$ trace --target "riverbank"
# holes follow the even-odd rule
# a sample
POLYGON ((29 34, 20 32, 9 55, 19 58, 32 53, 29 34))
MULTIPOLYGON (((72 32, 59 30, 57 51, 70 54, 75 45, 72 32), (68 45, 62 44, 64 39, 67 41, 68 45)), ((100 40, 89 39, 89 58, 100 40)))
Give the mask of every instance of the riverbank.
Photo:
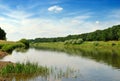
POLYGON ((31 46, 32 47, 46 49, 51 49, 64 51, 66 49, 72 49, 85 50, 87 52, 93 52, 97 50, 99 52, 105 52, 109 54, 115 54, 120 55, 120 50, 119 52, 120 48, 120 41, 106 41, 108 42, 102 41, 86 41, 81 44, 66 44, 63 42, 53 42, 39 43, 32 43, 31 46))
POLYGON ((7 55, 8 55, 8 53, 0 51, 0 58, 2 58, 7 55))
POLYGON ((0 51, 7 52, 7 53, 11 53, 14 49, 19 48, 25 48, 23 49, 29 48, 29 42, 28 44, 27 40, 23 39, 24 40, 16 41, 18 42, 8 41, 0 40, 0 51))
POLYGON ((8 81, 12 80, 14 76, 24 76, 22 75, 26 76, 30 75, 32 77, 33 76, 40 75, 45 76, 49 75, 49 69, 46 67, 42 66, 38 66, 38 64, 36 63, 29 63, 31 62, 23 63, 13 63, 9 61, 8 62, 0 61, 0 81, 8 81))
MULTIPOLYGON (((0 70, 5 67, 9 64, 13 64, 13 63, 9 61, 3 62, 5 61, 0 61, 0 70)), ((10 81, 10 78, 6 77, 4 77, 0 76, 0 81, 10 81)))

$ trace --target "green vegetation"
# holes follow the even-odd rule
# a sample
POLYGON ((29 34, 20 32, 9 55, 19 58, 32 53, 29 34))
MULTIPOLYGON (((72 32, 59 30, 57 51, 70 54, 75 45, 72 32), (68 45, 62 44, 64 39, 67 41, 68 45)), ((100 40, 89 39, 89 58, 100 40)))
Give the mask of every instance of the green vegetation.
POLYGON ((51 38, 39 38, 28 40, 31 42, 35 43, 39 42, 37 43, 42 42, 63 42, 67 40, 76 39, 80 39, 80 38, 84 40, 85 41, 109 41, 120 40, 120 25, 115 25, 117 26, 114 26, 110 28, 102 30, 97 30, 93 32, 87 33, 76 35, 69 35, 65 37, 61 37, 51 38))
POLYGON ((2 30, 0 26, 0 40, 6 40, 6 34, 4 30, 3 29, 2 30))
POLYGON ((18 42, 22 42, 25 46, 25 48, 29 48, 29 41, 25 39, 22 39, 18 42))
POLYGON ((120 41, 110 41, 106 42, 102 41, 95 41, 89 42, 91 41, 86 41, 81 44, 64 44, 64 42, 58 42, 44 43, 33 43, 32 42, 31 47, 41 48, 56 49, 60 50, 71 49, 77 49, 81 50, 82 48, 82 50, 91 51, 95 51, 97 48, 98 51, 102 51, 106 52, 110 54, 113 54, 113 50, 116 54, 120 55, 120 50, 119 52, 120 48, 120 41))
POLYGON ((95 41, 91 42, 87 41, 86 43, 86 41, 81 44, 64 44, 64 42, 46 43, 37 43, 31 44, 31 46, 37 49, 41 49, 45 50, 56 51, 65 52, 70 55, 79 56, 81 56, 85 58, 89 58, 94 60, 98 62, 102 62, 112 66, 116 68, 120 68, 120 50, 119 52, 120 48, 120 41, 110 41, 106 42, 102 41, 95 41))
POLYGON ((39 66, 37 65, 39 64, 33 64, 29 62, 25 63, 27 64, 21 63, 23 64, 18 63, 14 64, 9 64, 4 67, 0 70, 0 74, 4 76, 10 75, 11 74, 15 75, 20 74, 28 75, 29 74, 39 74, 46 75, 47 74, 48 76, 49 72, 49 69, 47 67, 39 66))
POLYGON ((72 40, 67 40, 63 43, 66 44, 82 44, 83 43, 83 39, 70 39, 72 40))
POLYGON ((23 49, 28 48, 29 44, 26 39, 24 43, 24 41, 13 42, 9 41, 2 41, 1 39, 0 44, 0 50, 6 52, 11 53, 14 49, 19 48, 25 48, 23 49))

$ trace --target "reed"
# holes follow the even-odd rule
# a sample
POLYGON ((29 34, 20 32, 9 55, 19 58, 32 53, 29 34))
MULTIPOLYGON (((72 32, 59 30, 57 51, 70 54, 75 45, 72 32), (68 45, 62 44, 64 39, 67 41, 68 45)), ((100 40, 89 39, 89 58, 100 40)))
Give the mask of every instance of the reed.
POLYGON ((49 69, 47 67, 39 66, 37 65, 39 64, 33 63, 28 62, 26 63, 21 63, 23 64, 18 63, 14 64, 9 64, 2 68, 0 72, 1 75, 5 76, 11 74, 17 75, 18 74, 26 74, 24 75, 31 74, 40 74, 45 75, 49 74, 49 69))

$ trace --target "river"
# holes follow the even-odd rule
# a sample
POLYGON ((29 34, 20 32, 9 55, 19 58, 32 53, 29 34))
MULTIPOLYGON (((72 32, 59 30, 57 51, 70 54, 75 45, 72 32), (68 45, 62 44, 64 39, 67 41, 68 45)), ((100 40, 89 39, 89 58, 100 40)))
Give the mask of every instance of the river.
POLYGON ((79 51, 74 50, 74 52, 66 51, 60 51, 44 49, 39 49, 31 48, 26 51, 23 52, 13 51, 11 55, 8 55, 1 59, 0 60, 1 61, 10 61, 16 63, 18 62, 23 63, 28 62, 28 61, 32 63, 38 63, 39 65, 46 66, 50 68, 56 69, 57 68, 56 72, 52 74, 46 77, 37 75, 38 76, 23 77, 25 76, 19 77, 20 76, 15 77, 12 77, 12 81, 120 81, 120 57, 118 56, 112 55, 114 56, 108 56, 108 54, 98 56, 98 55, 92 53, 92 54, 87 53, 79 51), (63 76, 62 73, 60 77, 60 72, 63 72, 64 75, 63 76), (59 72, 57 71, 60 70, 59 72))

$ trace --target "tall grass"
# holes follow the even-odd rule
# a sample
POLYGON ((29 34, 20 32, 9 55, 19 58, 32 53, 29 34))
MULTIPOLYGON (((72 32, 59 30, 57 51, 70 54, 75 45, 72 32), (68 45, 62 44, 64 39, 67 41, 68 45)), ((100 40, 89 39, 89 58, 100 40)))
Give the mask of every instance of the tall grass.
POLYGON ((33 64, 29 62, 25 63, 27 64, 23 63, 22 64, 18 63, 14 64, 9 64, 2 68, 0 72, 0 74, 4 76, 12 74, 16 75, 19 74, 26 74, 24 75, 33 74, 37 74, 48 75, 49 73, 49 69, 47 67, 39 66, 37 65, 39 64, 33 64))

